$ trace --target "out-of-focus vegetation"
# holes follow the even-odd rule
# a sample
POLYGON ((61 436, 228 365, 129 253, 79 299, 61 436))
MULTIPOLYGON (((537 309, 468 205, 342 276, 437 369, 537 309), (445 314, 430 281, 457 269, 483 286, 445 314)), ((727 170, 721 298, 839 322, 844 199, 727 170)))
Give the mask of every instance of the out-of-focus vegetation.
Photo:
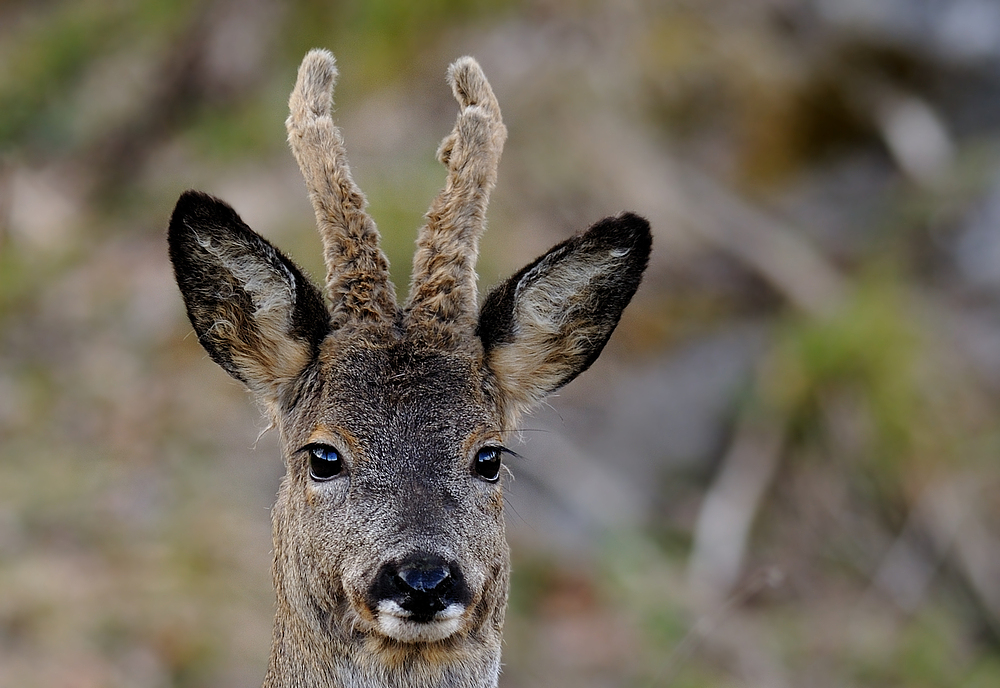
POLYGON ((465 53, 477 55, 498 94, 510 132, 480 263, 484 287, 597 218, 629 207, 650 217, 657 237, 649 275, 600 362, 526 423, 507 501, 515 568, 502 686, 992 687, 1000 684, 1000 9, 990 0, 852 2, 848 0, 483 0, 473 1, 81 0, 0 5, 0 686, 246 686, 262 678, 270 637, 269 508, 281 471, 276 444, 240 388, 206 358, 190 332, 167 262, 163 233, 173 202, 189 186, 224 196, 254 226, 317 275, 322 268, 308 203, 284 139, 285 101, 303 52, 320 45, 336 52, 342 73, 335 100, 355 175, 369 198, 399 285, 405 284, 416 226, 444 176, 433 154, 456 114, 443 77, 448 62, 465 53))

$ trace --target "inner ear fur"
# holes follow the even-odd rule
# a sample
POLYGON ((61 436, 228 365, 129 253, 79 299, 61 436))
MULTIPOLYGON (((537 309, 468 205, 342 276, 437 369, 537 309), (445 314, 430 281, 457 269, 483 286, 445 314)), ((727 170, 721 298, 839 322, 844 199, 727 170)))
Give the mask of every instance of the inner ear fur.
POLYGON ((512 405, 508 412, 513 416, 526 410, 588 368, 600 354, 637 289, 648 262, 652 242, 649 223, 643 218, 630 212, 598 221, 587 230, 559 244, 494 289, 487 297, 481 309, 477 333, 484 347, 486 365, 493 373, 502 395, 512 405))
POLYGON ((321 293, 294 263, 246 225, 229 205, 207 194, 189 191, 180 196, 171 219, 168 234, 170 256, 189 318, 202 345, 213 360, 245 385, 267 405, 278 401, 285 385, 298 376, 317 354, 319 345, 329 331, 330 321, 321 293))

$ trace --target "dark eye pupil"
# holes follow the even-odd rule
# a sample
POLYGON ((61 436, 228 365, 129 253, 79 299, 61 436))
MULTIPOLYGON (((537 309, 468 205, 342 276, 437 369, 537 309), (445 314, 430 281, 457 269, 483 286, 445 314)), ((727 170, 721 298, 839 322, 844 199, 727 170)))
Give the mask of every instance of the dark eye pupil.
POLYGON ((484 479, 491 482, 498 479, 501 465, 501 449, 494 447, 487 447, 479 450, 474 466, 476 473, 484 479))
POLYGON ((322 445, 318 445, 310 448, 310 475, 314 480, 321 481, 329 480, 339 474, 342 470, 342 462, 337 451, 331 447, 322 445))

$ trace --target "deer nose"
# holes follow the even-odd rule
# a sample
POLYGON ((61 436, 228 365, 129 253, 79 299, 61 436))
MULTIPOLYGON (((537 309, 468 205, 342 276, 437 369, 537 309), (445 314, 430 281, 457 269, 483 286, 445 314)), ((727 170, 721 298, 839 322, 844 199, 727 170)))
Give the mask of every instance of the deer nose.
POLYGON ((426 593, 433 592, 443 585, 451 575, 447 562, 438 557, 426 556, 411 561, 401 566, 397 572, 397 577, 411 590, 426 593))
POLYGON ((434 620, 437 614, 450 608, 459 610, 470 602, 471 593, 458 562, 430 552, 415 552, 399 560, 387 562, 381 566, 367 592, 369 605, 374 611, 387 610, 391 613, 403 616, 413 622, 426 623, 434 620))

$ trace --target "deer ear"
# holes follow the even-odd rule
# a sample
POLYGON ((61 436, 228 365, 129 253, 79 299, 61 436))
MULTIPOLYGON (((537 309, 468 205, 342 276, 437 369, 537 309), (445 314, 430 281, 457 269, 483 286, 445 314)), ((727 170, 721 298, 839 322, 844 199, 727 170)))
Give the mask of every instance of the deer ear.
POLYGON ((190 320, 201 343, 211 357, 232 376, 241 381, 263 402, 272 404, 278 401, 285 384, 296 378, 317 354, 319 345, 330 329, 329 315, 319 291, 290 260, 246 225, 232 208, 220 200, 206 194, 189 191, 180 196, 171 219, 168 233, 169 253, 190 320))
POLYGON ((648 262, 651 246, 650 223, 635 214, 624 213, 599 221, 587 230, 558 245, 493 290, 486 299, 481 310, 477 332, 483 344, 487 367, 493 372, 503 397, 509 401, 511 416, 527 409, 587 369, 599 355, 619 321, 621 314, 635 293, 648 262))

